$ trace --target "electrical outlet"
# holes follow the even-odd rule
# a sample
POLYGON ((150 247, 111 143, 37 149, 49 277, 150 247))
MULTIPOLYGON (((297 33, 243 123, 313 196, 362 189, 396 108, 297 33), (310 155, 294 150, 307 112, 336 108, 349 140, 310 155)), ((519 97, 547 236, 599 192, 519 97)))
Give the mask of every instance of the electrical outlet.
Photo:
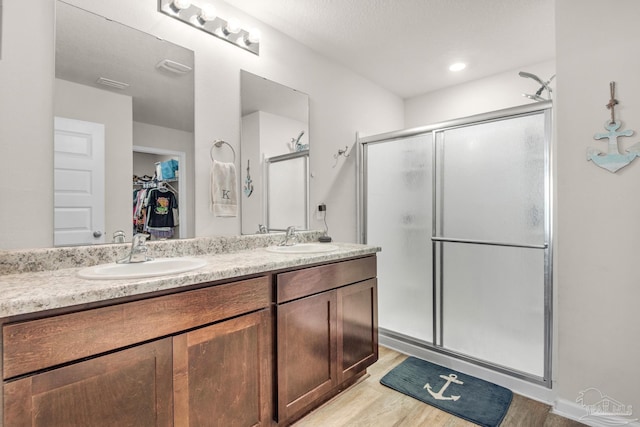
POLYGON ((322 220, 323 220, 326 214, 326 205, 323 203, 322 203, 318 205, 316 212, 316 219, 321 221, 322 220))

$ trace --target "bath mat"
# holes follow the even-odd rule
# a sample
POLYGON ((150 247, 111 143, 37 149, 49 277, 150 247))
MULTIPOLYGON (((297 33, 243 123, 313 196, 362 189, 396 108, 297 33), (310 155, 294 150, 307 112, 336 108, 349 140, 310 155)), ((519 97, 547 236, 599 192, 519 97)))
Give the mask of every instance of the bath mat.
POLYGON ((379 382, 388 387, 445 411, 479 425, 490 427, 499 426, 505 415, 511 402, 513 393, 505 388, 454 370, 413 357, 409 357, 385 375, 379 382))

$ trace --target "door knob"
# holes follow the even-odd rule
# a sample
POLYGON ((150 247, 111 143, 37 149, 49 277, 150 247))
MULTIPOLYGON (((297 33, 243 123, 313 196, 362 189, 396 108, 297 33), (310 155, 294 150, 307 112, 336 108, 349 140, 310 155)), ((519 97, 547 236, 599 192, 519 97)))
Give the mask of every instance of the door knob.
POLYGON ((93 233, 93 237, 96 238, 98 238, 102 236, 102 232, 100 231, 94 231, 93 233))

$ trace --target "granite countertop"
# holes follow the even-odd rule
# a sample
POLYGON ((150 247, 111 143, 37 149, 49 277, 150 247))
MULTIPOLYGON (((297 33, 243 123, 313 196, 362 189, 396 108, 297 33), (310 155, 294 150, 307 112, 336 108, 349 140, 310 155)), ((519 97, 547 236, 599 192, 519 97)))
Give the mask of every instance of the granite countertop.
POLYGON ((108 300, 177 288, 207 282, 233 278, 328 261, 332 261, 372 254, 380 251, 380 247, 346 243, 331 243, 339 248, 335 251, 326 253, 300 254, 286 254, 269 252, 263 247, 252 248, 226 253, 194 255, 207 261, 207 265, 197 270, 178 274, 140 279, 89 280, 80 278, 76 273, 86 266, 0 275, 0 318, 108 300))

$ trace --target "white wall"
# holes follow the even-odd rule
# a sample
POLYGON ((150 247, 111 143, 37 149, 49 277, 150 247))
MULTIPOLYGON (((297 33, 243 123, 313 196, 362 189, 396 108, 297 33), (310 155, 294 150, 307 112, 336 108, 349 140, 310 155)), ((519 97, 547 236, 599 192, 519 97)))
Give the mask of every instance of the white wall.
MULTIPOLYGON (((405 127, 410 128, 438 123, 445 121, 522 105, 534 102, 522 96, 523 93, 534 94, 540 86, 537 82, 529 78, 523 78, 518 75, 519 71, 526 71, 534 74, 547 81, 555 72, 555 61, 548 61, 543 63, 529 65, 482 79, 445 88, 405 100, 405 127)), ((550 87, 555 87, 555 81, 551 82, 550 87)))
MULTIPOLYGON (((157 0, 111 0, 71 0, 72 4, 186 47, 195 51, 195 206, 196 214, 195 235, 240 234, 240 218, 216 218, 209 212, 208 189, 210 161, 209 150, 213 139, 224 139, 239 148, 240 116, 240 70, 244 69, 301 91, 310 95, 310 139, 315 151, 312 155, 311 168, 317 178, 311 182, 312 206, 322 201, 328 204, 328 215, 334 238, 345 241, 356 241, 354 155, 345 167, 332 169, 334 154, 338 148, 353 144, 358 130, 371 134, 401 128, 403 124, 403 105, 402 100, 341 66, 331 62, 293 40, 232 8, 221 0, 209 0, 223 16, 235 16, 249 27, 259 27, 262 33, 261 54, 256 56, 157 12, 157 0)), ((10 203, 23 206, 26 210, 8 212, 0 223, 1 248, 51 246, 52 227, 52 193, 46 187, 51 187, 52 165, 52 111, 54 40, 54 0, 10 0, 5 2, 3 12, 3 53, 0 71, 3 83, 0 95, 0 129, 3 145, 3 161, 12 165, 6 172, 17 175, 24 174, 24 159, 29 158, 30 176, 18 190, 5 183, 1 184, 10 203), (27 141, 14 151, 4 149, 5 141, 27 141), (28 240, 21 237, 26 229, 30 229, 28 240), (30 25, 24 25, 23 16, 29 16, 30 25)), ((312 226, 320 229, 322 224, 317 220, 312 226)))
POLYGON ((131 227, 131 176, 121 172, 132 168, 132 97, 73 83, 56 78, 54 89, 54 112, 56 116, 104 124, 106 129, 105 136, 105 240, 108 243, 116 230, 130 231, 131 227))
MULTIPOLYGON (((297 137, 302 130, 308 135, 308 127, 306 123, 291 119, 287 117, 277 115, 266 112, 260 112, 260 146, 262 154, 266 157, 270 157, 290 153, 291 151, 291 139, 297 137)), ((309 141, 303 136, 300 141, 301 144, 305 144, 309 141)))
POLYGON ((3 207, 0 211, 0 248, 33 247, 48 247, 53 245, 53 106, 52 97, 54 82, 53 16, 54 10, 53 2, 38 0, 4 0, 2 7, 2 55, 0 62, 0 152, 2 163, 2 178, 0 182, 0 191, 3 201, 3 207), (25 25, 23 16, 29 16, 29 25, 25 25), (34 35, 34 29, 38 29, 38 33, 34 35))
MULTIPOLYGON (((640 179, 640 159, 614 174, 586 161, 586 148, 593 147, 604 151, 607 143, 593 140, 594 134, 604 132, 604 124, 610 117, 605 106, 609 100, 609 81, 615 81, 617 85, 616 97, 620 103, 616 108, 617 118, 623 122, 623 128, 640 131, 640 58, 638 54, 640 3, 636 0, 564 0, 556 2, 557 69, 558 73, 556 111, 557 234, 556 285, 558 293, 557 319, 558 331, 557 392, 565 402, 575 402, 579 392, 592 387, 634 409, 634 418, 640 417, 640 322, 638 318, 638 304, 640 300, 640 271, 637 266, 640 249, 640 197, 638 190, 640 179)), ((621 150, 639 141, 637 132, 633 137, 619 138, 621 150)))

